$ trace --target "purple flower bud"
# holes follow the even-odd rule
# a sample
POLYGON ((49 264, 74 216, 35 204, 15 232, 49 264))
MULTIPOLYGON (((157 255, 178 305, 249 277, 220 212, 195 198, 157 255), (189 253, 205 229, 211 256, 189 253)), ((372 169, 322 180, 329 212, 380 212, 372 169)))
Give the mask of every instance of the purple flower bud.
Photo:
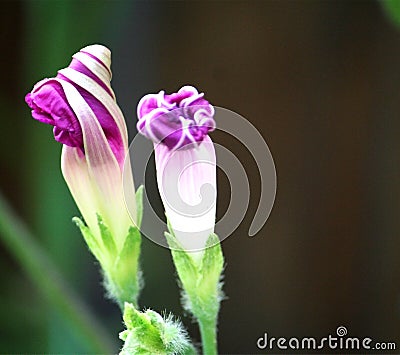
POLYGON ((84 48, 74 55, 71 63, 67 68, 59 70, 55 78, 45 79, 37 83, 25 99, 32 110, 33 119, 54 126, 53 132, 56 140, 64 144, 61 159, 61 164, 63 175, 74 198, 87 224, 94 235, 101 240, 97 219, 98 214, 108 227, 116 242, 117 246, 121 248, 132 223, 125 206, 122 183, 122 174, 125 157, 128 151, 128 142, 127 131, 123 115, 117 104, 111 85, 111 53, 108 48, 100 45, 92 45, 84 48))
POLYGON ((200 261, 208 238, 214 230, 215 222, 217 188, 216 183, 216 160, 214 144, 207 133, 215 129, 214 109, 194 87, 186 86, 175 93, 166 96, 162 90, 157 94, 148 94, 141 99, 138 105, 137 112, 139 120, 137 124, 139 132, 154 142, 158 189, 170 224, 183 249, 193 252, 192 256, 196 261, 200 261))
POLYGON ((45 79, 37 83, 31 92, 26 95, 25 100, 31 109, 33 118, 43 123, 52 125, 55 140, 65 145, 78 148, 85 153, 85 142, 82 130, 84 124, 80 121, 86 117, 78 117, 73 105, 66 96, 65 87, 73 86, 86 103, 98 122, 118 163, 122 166, 125 156, 126 138, 121 130, 126 130, 122 115, 119 109, 115 107, 115 96, 110 86, 111 74, 110 64, 111 53, 107 48, 99 45, 93 45, 84 48, 73 56, 72 61, 68 67, 59 71, 55 78, 45 79))
POLYGON ((137 108, 138 121, 137 128, 139 132, 156 143, 162 143, 172 150, 178 149, 187 145, 196 144, 202 142, 209 132, 215 129, 215 122, 213 118, 214 113, 214 109, 204 97, 204 93, 199 93, 193 86, 184 86, 176 93, 166 95, 164 91, 161 91, 157 94, 149 94, 143 97, 140 101, 137 108))

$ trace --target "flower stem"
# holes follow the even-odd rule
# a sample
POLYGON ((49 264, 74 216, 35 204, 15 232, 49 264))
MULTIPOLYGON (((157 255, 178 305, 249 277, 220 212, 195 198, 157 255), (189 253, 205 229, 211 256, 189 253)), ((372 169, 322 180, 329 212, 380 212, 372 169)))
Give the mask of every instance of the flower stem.
POLYGON ((21 220, 11 208, 3 196, 0 191, 0 237, 9 251, 20 264, 33 283, 42 294, 59 312, 69 323, 73 327, 77 334, 81 334, 94 352, 101 353, 113 353, 113 348, 112 343, 109 339, 106 332, 93 315, 89 312, 84 304, 80 301, 75 293, 63 282, 62 278, 55 265, 40 246, 21 220))
POLYGON ((217 355, 217 338, 216 319, 211 320, 207 319, 202 319, 198 319, 199 324, 202 342, 203 352, 204 355, 217 355))

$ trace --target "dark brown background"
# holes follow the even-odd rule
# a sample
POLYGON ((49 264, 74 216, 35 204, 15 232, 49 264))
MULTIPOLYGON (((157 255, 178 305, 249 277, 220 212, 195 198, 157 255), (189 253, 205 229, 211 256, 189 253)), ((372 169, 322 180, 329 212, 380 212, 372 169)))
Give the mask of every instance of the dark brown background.
MULTIPOLYGON (((0 34, 2 65, 0 94, 1 126, 0 155, 1 189, 38 237, 74 288, 101 318, 115 339, 122 328, 117 308, 103 298, 98 269, 69 218, 78 213, 63 182, 59 169, 60 145, 52 141, 50 129, 33 121, 22 99, 34 83, 68 65, 71 55, 85 45, 98 42, 107 45, 113 52, 113 87, 129 125, 130 137, 135 135, 135 106, 142 95, 162 89, 173 91, 185 84, 196 85, 216 105, 238 112, 255 125, 266 139, 275 160, 278 182, 276 202, 268 222, 257 236, 251 240, 246 234, 257 205, 260 184, 255 164, 242 147, 234 150, 244 161, 252 187, 250 210, 240 228, 222 244, 227 262, 224 290, 229 298, 222 304, 219 328, 220 353, 257 353, 256 341, 265 331, 272 336, 323 336, 334 334, 339 325, 346 326, 351 336, 368 336, 377 341, 395 341, 400 348, 400 186, 400 33, 386 18, 378 2, 325 1, 251 2, 91 2, 1 2, 0 34)), ((1 249, 0 353, 41 352, 73 353, 90 351, 71 335, 56 312, 48 307, 6 249, 1 249)), ((168 251, 145 240, 142 261, 146 283, 141 299, 141 305, 182 315, 172 262, 168 251)), ((228 191, 225 177, 219 174, 219 200, 222 207, 228 191)), ((199 341, 197 330, 188 317, 183 317, 193 337, 199 341)), ((219 143, 232 147, 232 142, 222 136, 219 143)), ((148 191, 156 193, 154 182, 149 178, 148 191)))

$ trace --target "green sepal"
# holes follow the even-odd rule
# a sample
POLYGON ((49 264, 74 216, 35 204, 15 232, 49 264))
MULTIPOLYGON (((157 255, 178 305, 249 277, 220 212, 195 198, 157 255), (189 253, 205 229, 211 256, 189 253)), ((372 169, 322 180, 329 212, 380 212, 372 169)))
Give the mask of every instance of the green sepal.
POLYGON ((80 230, 83 237, 89 249, 96 258, 100 263, 103 263, 103 254, 102 249, 95 237, 93 235, 90 230, 79 217, 73 217, 72 221, 73 221, 80 230))
POLYGON ((161 354, 165 355, 174 354, 196 354, 196 350, 191 344, 188 338, 187 333, 180 322, 176 320, 171 316, 164 318, 156 312, 149 309, 143 312, 137 311, 132 304, 125 303, 123 319, 127 329, 120 333, 120 339, 124 341, 124 346, 119 355, 148 354, 161 354))
POLYGON ((104 270, 106 277, 105 284, 109 297, 115 299, 122 309, 125 302, 129 302, 137 306, 138 297, 143 284, 141 272, 139 268, 139 259, 141 243, 141 237, 139 229, 132 226, 130 228, 122 249, 112 266, 108 270, 104 270))
POLYGON ((181 280, 187 288, 191 288, 196 287, 196 284, 198 276, 198 268, 195 263, 193 259, 189 253, 185 252, 177 240, 173 233, 164 232, 165 236, 170 247, 176 269, 181 280))
POLYGON ((80 229, 86 243, 93 254, 100 263, 104 276, 104 283, 109 297, 117 302, 123 310, 124 302, 129 302, 137 306, 137 301, 142 285, 142 281, 141 272, 139 266, 139 260, 141 244, 140 224, 141 224, 143 208, 142 206, 143 186, 140 186, 136 192, 137 216, 137 226, 130 226, 122 247, 119 251, 114 237, 100 215, 97 215, 98 229, 101 237, 96 237, 97 234, 90 230, 80 218, 74 216, 73 220, 80 229))
POLYGON ((218 236, 213 233, 208 238, 202 259, 200 263, 196 263, 189 252, 185 251, 177 239, 169 223, 169 232, 164 232, 170 247, 173 259, 181 284, 183 291, 182 297, 184 308, 190 312, 198 319, 214 321, 218 314, 220 302, 222 298, 222 288, 221 277, 224 265, 224 260, 220 243, 218 236))
POLYGON ((113 260, 115 259, 118 253, 116 244, 108 228, 104 223, 100 215, 97 214, 97 220, 101 237, 102 239, 103 245, 106 250, 106 252, 110 259, 113 260))
POLYGON ((219 283, 224 266, 224 259, 220 242, 218 236, 213 232, 209 237, 206 243, 206 249, 203 257, 200 268, 200 274, 202 278, 202 282, 207 284, 214 285, 219 283))
POLYGON ((140 227, 142 222, 143 210, 143 194, 144 186, 142 185, 138 187, 138 188, 135 195, 136 203, 136 209, 137 207, 136 214, 136 223, 139 229, 140 227))

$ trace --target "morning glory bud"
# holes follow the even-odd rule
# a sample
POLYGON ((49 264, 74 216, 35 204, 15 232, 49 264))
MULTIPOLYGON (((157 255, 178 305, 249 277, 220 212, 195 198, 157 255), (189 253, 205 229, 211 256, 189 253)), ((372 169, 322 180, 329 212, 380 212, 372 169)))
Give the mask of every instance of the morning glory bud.
MULTIPOLYGON (((130 218, 126 208, 123 195, 122 174, 125 159, 128 149, 127 131, 123 115, 116 102, 115 96, 110 84, 111 78, 111 51, 102 45, 92 45, 84 48, 74 55, 71 63, 67 68, 59 70, 56 78, 44 79, 36 84, 31 93, 27 94, 25 100, 32 110, 32 117, 42 123, 52 125, 55 140, 63 144, 61 161, 62 173, 88 227, 76 220, 91 250, 100 262, 106 275, 109 291, 122 305, 124 301, 136 302, 138 288, 137 272, 138 248, 140 237, 137 229, 138 217, 134 214, 134 223, 130 218), (129 247, 130 260, 123 260, 121 256, 127 253, 128 243, 129 247), (136 285, 128 285, 128 278, 134 279, 136 285)), ((136 211, 136 201, 129 201, 131 210, 136 211)), ((125 179, 130 179, 130 185, 134 188, 132 176, 126 174, 125 179)))
POLYGON ((216 203, 216 160, 214 144, 208 134, 215 129, 214 109, 195 88, 190 86, 185 86, 176 93, 168 95, 161 91, 157 94, 149 94, 143 97, 138 104, 137 113, 139 119, 137 126, 139 132, 153 141, 154 145, 158 187, 166 213, 169 231, 165 235, 172 252, 173 259, 183 290, 184 308, 193 314, 199 323, 204 345, 203 353, 212 355, 217 354, 216 337, 216 324, 222 293, 220 279, 223 268, 224 260, 218 236, 214 234, 216 203))
POLYGON ((138 120, 137 127, 139 132, 154 142, 158 186, 168 220, 176 236, 186 251, 198 251, 192 254, 194 258, 200 259, 207 240, 214 230, 216 203, 216 162, 214 145, 207 133, 215 129, 214 109, 204 97, 204 93, 199 93, 193 86, 184 86, 178 92, 169 95, 162 91, 157 94, 148 94, 140 100, 137 110, 138 120))

